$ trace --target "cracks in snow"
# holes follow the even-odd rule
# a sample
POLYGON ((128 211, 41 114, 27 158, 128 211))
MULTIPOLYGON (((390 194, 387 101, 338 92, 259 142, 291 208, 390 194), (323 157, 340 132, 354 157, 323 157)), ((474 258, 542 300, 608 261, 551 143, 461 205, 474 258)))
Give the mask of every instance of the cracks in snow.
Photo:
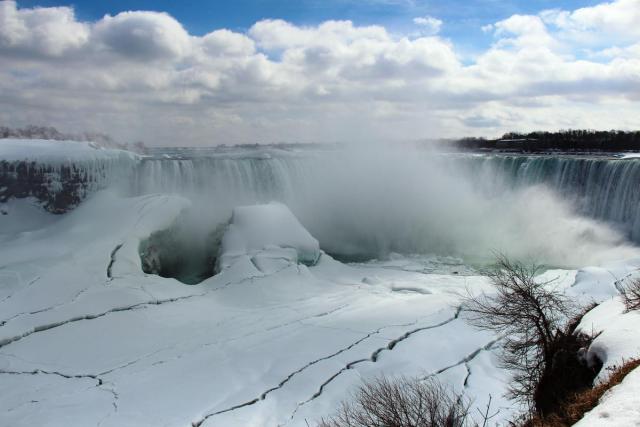
POLYGON ((119 250, 123 247, 124 243, 120 243, 111 251, 110 256, 110 261, 107 267, 106 273, 108 281, 108 282, 112 280, 113 280, 112 273, 112 267, 116 260, 116 255, 119 250))
POLYGON ((135 364, 143 360, 145 360, 171 347, 172 346, 167 346, 146 354, 122 364, 97 374, 99 376, 104 376, 119 370, 126 368, 135 364))
MULTIPOLYGON (((183 296, 163 299, 156 299, 149 301, 144 301, 131 305, 113 308, 99 313, 89 314, 74 317, 64 320, 37 326, 21 334, 6 338, 0 340, 0 348, 4 347, 39 332, 45 331, 73 323, 86 320, 93 320, 115 313, 127 311, 132 311, 195 298, 202 297, 213 292, 219 291, 233 285, 239 285, 248 282, 252 282, 257 278, 266 276, 264 275, 255 275, 240 280, 227 282, 220 286, 198 294, 191 294, 183 296)), ((62 305, 68 304, 68 302, 64 303, 31 313, 22 313, 19 315, 34 314, 51 310, 62 305)), ((72 301, 74 300, 88 288, 84 288, 75 295, 72 301)), ((277 273, 289 267, 286 267, 273 273, 277 273)), ((11 319, 0 324, 1 327, 11 319)))
POLYGON ((261 399, 258 398, 253 399, 253 400, 243 403, 234 406, 226 409, 205 415, 204 417, 197 421, 194 421, 191 423, 192 427, 199 427, 208 419, 216 415, 224 413, 233 411, 244 407, 252 405, 256 403, 261 399))
POLYGON ((409 331, 397 338, 389 342, 387 346, 379 349, 374 352, 371 357, 371 362, 376 362, 379 356, 382 351, 391 350, 400 342, 405 340, 414 334, 425 330, 432 329, 443 326, 457 319, 462 311, 462 307, 458 306, 455 313, 453 317, 442 322, 438 324, 419 328, 409 331))
POLYGON ((308 399, 298 404, 288 420, 292 420, 299 409, 322 395, 325 388, 339 376, 346 371, 353 369, 353 367, 359 364, 367 362, 377 362, 381 353, 384 351, 391 351, 395 348, 397 344, 405 340, 415 334, 422 331, 441 327, 458 319, 462 310, 462 306, 458 306, 453 317, 437 324, 419 328, 409 331, 397 338, 389 342, 387 346, 375 350, 369 358, 361 359, 350 362, 322 383, 316 392, 308 399))
MULTIPOLYGON (((291 320, 284 323, 276 324, 263 329, 265 331, 272 331, 289 326, 296 324, 300 324, 307 325, 305 322, 309 320, 327 316, 334 313, 344 309, 350 305, 344 304, 333 309, 319 313, 314 314, 306 316, 302 318, 296 319, 291 320)), ((254 335, 255 331, 242 336, 243 338, 249 336, 254 335)), ((300 311, 294 309, 295 313, 300 311)))
MULTIPOLYGON (((321 362, 332 358, 351 349, 357 345, 368 339, 372 336, 380 332, 381 329, 371 332, 347 346, 342 348, 335 352, 326 356, 321 357, 310 362, 298 369, 292 372, 277 385, 264 391, 260 396, 247 402, 236 405, 229 408, 208 414, 199 420, 192 422, 192 427, 199 427, 208 419, 214 416, 252 405, 266 399, 269 394, 281 388, 297 375, 314 365, 321 362)), ((315 316, 316 317, 325 316, 331 312, 326 312, 315 316)), ((330 311, 332 312, 340 309, 340 308, 330 311)))
POLYGON ((453 364, 440 369, 430 374, 423 378, 424 379, 430 378, 436 376, 445 372, 451 369, 464 364, 468 372, 464 382, 465 388, 467 384, 469 377, 471 373, 468 363, 477 357, 481 352, 486 351, 492 349, 494 345, 502 339, 502 337, 500 337, 490 341, 485 345, 475 350, 469 354, 459 361, 453 364))
POLYGON ((270 393, 276 390, 281 388, 295 376, 300 373, 312 366, 322 361, 330 359, 338 355, 347 351, 378 333, 380 331, 375 331, 368 334, 346 347, 344 347, 337 351, 329 355, 313 360, 297 370, 291 373, 283 380, 276 386, 269 389, 262 393, 259 400, 264 400, 270 393))
POLYGON ((103 317, 110 314, 119 312, 136 310, 146 308, 150 306, 157 305, 179 301, 195 297, 201 295, 187 295, 189 296, 178 297, 160 300, 142 302, 128 306, 118 307, 99 313, 78 316, 65 320, 37 326, 30 330, 22 334, 0 340, 0 348, 4 347, 36 333, 45 331, 69 324, 85 320, 91 320, 103 317))
POLYGON ((464 365, 467 372, 467 373, 463 382, 463 387, 466 388, 468 387, 468 382, 471 375, 471 371, 470 366, 468 362, 465 362, 464 365))
POLYGON ((28 314, 29 313, 18 313, 0 322, 0 327, 4 326, 5 324, 18 317, 28 314))
MULTIPOLYGON (((23 287, 19 287, 13 292, 8 295, 1 300, 0 299, 0 303, 2 303, 10 299, 17 293, 23 291, 28 288, 41 279, 41 278, 42 277, 38 276, 33 279, 27 283, 27 285, 23 287)), ((17 278, 19 282, 22 282, 22 277, 19 272, 15 272, 7 271, 10 273, 14 274, 16 278, 17 278)), ((4 324, 3 322, 0 326, 4 324)))
MULTIPOLYGON (((115 389, 114 384, 103 380, 100 376, 101 374, 97 375, 87 374, 67 374, 57 371, 50 371, 39 369, 35 369, 31 371, 14 371, 0 370, 0 375, 49 375, 56 376, 67 379, 90 379, 96 381, 95 387, 111 394, 112 396, 112 405, 114 409, 113 413, 118 411, 118 403, 119 395, 115 389), (108 383, 111 387, 106 387, 108 383)), ((107 414, 98 424, 98 426, 107 418, 111 414, 107 414)), ((37 403, 38 401, 31 400, 31 403, 37 403)))
POLYGON ((259 267, 255 259, 255 257, 249 257, 249 260, 255 269, 260 272, 263 273, 262 269, 259 267))
MULTIPOLYGON (((186 354, 192 355, 205 348, 223 343, 229 343, 237 340, 242 339, 264 332, 268 332, 296 324, 308 325, 305 321, 316 318, 323 317, 341 310, 349 306, 349 304, 344 304, 333 309, 306 316, 300 319, 296 319, 283 323, 270 326, 234 337, 223 340, 217 340, 200 345, 198 349, 190 351, 186 353, 180 353, 169 359, 166 359, 153 363, 152 366, 158 366, 181 358, 186 354)), ((230 318, 230 320, 245 316, 244 314, 230 318)), ((351 331, 357 333, 363 333, 360 331, 351 331)), ((318 325, 312 325, 315 327, 323 327, 318 325)), ((299 370, 302 372, 303 368, 299 370)), ((253 403, 257 403, 254 400, 253 403)), ((274 390, 269 390, 270 392, 274 390)), ((229 412, 225 410, 224 412, 229 412)))
MULTIPOLYGON (((7 323, 17 318, 28 315, 33 315, 50 311, 62 306, 73 303, 85 292, 90 288, 88 287, 82 289, 75 294, 70 301, 67 301, 50 306, 45 308, 27 312, 22 312, 14 315, 0 322, 0 327, 4 326, 7 323)), ((3 342, 4 341, 0 340, 0 347, 3 347, 3 342)))
MULTIPOLYGON (((153 299, 122 307, 113 308, 99 313, 73 317, 69 319, 35 327, 24 334, 9 338, 0 341, 1 348, 38 332, 45 331, 79 321, 96 319, 116 312, 137 310, 157 305, 201 297, 232 285, 241 284, 259 278, 271 275, 259 274, 254 276, 233 281, 223 282, 213 288, 207 289, 197 294, 191 294, 179 297, 158 300, 145 289, 139 288, 153 299)), ((387 325, 371 332, 361 331, 362 335, 355 341, 329 354, 313 360, 282 377, 279 383, 265 390, 254 398, 234 406, 204 415, 202 419, 193 422, 192 426, 200 426, 208 419, 216 415, 237 410, 244 407, 256 404, 266 399, 269 395, 286 386, 295 378, 313 366, 346 352, 387 328, 396 327, 417 327, 418 320, 412 323, 401 325, 387 325)), ((343 373, 359 364, 367 362, 377 362, 384 351, 392 351, 400 343, 418 332, 442 326, 458 318, 462 308, 458 307, 453 317, 435 325, 416 328, 406 332, 396 338, 384 343, 386 345, 377 349, 368 357, 351 361, 324 381, 310 398, 298 404, 291 416, 292 420, 298 410, 321 395, 328 385, 343 373)), ((39 370, 22 372, 8 372, 0 371, 0 374, 42 374, 57 375, 67 378, 92 378, 100 383, 96 386, 113 395, 113 411, 118 412, 118 394, 112 383, 103 382, 99 377, 134 364, 147 356, 127 362, 113 369, 94 375, 68 375, 57 372, 39 370)), ((327 311, 283 324, 302 323, 309 318, 327 316, 348 306, 344 305, 327 311)), ((111 269, 114 264, 117 253, 122 244, 115 247, 111 254, 111 261, 107 268, 107 278, 113 281, 111 269)), ((471 372, 466 362, 477 356, 478 351, 463 362, 467 368, 466 386, 471 372)), ((33 313, 21 313, 24 315, 51 310, 57 306, 53 306, 33 313)), ((294 266, 287 266, 271 274, 274 274, 294 266)), ((107 414, 98 425, 104 422, 111 415, 107 414)), ((281 327, 284 325, 274 325, 266 330, 281 327)), ((83 289, 74 299, 87 290, 83 289)), ((2 327, 10 319, 0 323, 2 327)), ((315 325, 319 327, 328 327, 330 326, 315 325)))
POLYGON ((112 403, 113 411, 104 416, 97 424, 98 427, 102 425, 102 423, 112 415, 118 412, 118 405, 119 395, 115 389, 114 384, 112 383, 103 382, 100 387, 100 389, 112 395, 112 403), (107 387, 108 383, 111 387, 107 387))
MULTIPOLYGON (((369 333, 345 347, 338 350, 331 354, 321 357, 310 362, 298 369, 292 372, 275 386, 268 389, 259 396, 243 403, 238 404, 228 408, 206 414, 201 419, 192 422, 192 427, 199 427, 209 418, 255 404, 266 399, 269 394, 283 387, 297 375, 316 364, 330 359, 351 349, 387 328, 396 327, 409 326, 417 322, 408 324, 383 326, 369 333)), ((390 341, 386 346, 376 349, 369 358, 358 359, 348 363, 341 369, 332 375, 320 385, 318 390, 307 400, 298 404, 289 419, 292 420, 299 409, 321 395, 325 388, 329 384, 344 372, 351 369, 358 364, 366 362, 377 362, 382 351, 391 351, 395 348, 397 344, 407 339, 414 334, 426 330, 437 328, 445 325, 457 319, 462 311, 462 307, 457 307, 454 316, 437 324, 418 328, 408 331, 396 338, 390 341)), ((339 308, 313 317, 318 317, 327 315, 340 309, 339 308)))
MULTIPOLYGON (((368 339, 372 336, 379 333, 383 328, 378 329, 378 330, 371 332, 354 342, 326 356, 321 357, 310 362, 298 369, 292 372, 275 386, 266 390, 258 397, 247 402, 222 410, 205 415, 201 420, 192 423, 193 427, 198 427, 206 420, 216 415, 228 412, 247 406, 252 405, 262 400, 265 400, 269 394, 281 388, 297 375, 314 365, 321 362, 332 358, 349 350, 368 339)), ((325 316, 331 312, 326 312, 315 316, 316 317, 325 316)), ((333 312, 339 310, 340 308, 330 311, 333 312)))
POLYGON ((141 285, 134 288, 137 289, 144 293, 145 294, 152 300, 156 299, 157 297, 153 294, 146 288, 144 284, 141 284, 141 285))
POLYGON ((98 375, 84 374, 66 374, 56 371, 48 371, 39 369, 35 369, 31 371, 14 371, 0 370, 0 375, 36 375, 40 374, 49 375, 53 375, 68 379, 92 379, 97 381, 96 387, 103 385, 103 381, 98 375))
MULTIPOLYGON (((46 374, 49 373, 53 375, 58 374, 67 377, 75 377, 98 378, 105 376, 119 370, 126 368, 151 357, 173 346, 167 346, 140 356, 134 359, 104 371, 94 374, 84 374, 75 376, 68 374, 63 374, 58 371, 51 371, 40 369, 36 369, 29 371, 4 371, 0 369, 0 374, 4 373, 9 374, 30 374, 42 373, 46 374)), ((29 360, 11 353, 0 352, 0 356, 10 357, 27 363, 34 363, 29 360)))

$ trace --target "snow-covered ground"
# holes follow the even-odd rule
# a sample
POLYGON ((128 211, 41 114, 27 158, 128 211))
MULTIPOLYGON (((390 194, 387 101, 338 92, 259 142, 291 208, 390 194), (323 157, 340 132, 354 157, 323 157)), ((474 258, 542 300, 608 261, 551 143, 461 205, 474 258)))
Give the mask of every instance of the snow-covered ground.
MULTIPOLYGON (((42 425, 185 426, 203 421, 203 425, 307 425, 332 412, 351 386, 379 374, 442 375, 455 386, 480 395, 476 404, 484 405, 487 390, 492 391, 495 403, 508 416, 510 404, 501 398, 506 376, 494 368, 494 337, 468 328, 458 317, 456 290, 487 286, 483 277, 425 274, 391 266, 353 268, 339 263, 323 253, 311 268, 296 262, 296 257, 271 257, 273 263, 253 262, 254 258, 265 260, 284 248, 266 245, 267 250, 238 257, 219 274, 195 287, 142 273, 137 249, 139 240, 154 230, 166 228, 188 202, 176 197, 157 195, 125 200, 103 192, 51 225, 21 233, 4 242, 0 251, 2 283, 0 299, 0 368, 3 380, 0 384, 0 425, 42 425)), ((297 231, 298 246, 309 249, 304 233, 297 231)))
POLYGON ((72 141, 57 141, 33 139, 0 139, 0 159, 7 162, 26 161, 35 161, 49 166, 59 164, 67 165, 71 163, 80 165, 84 163, 91 162, 122 159, 136 160, 139 156, 129 151, 102 147, 92 142, 72 141))
POLYGON ((637 368, 625 377, 622 383, 609 390, 602 398, 599 405, 591 411, 586 414, 582 420, 575 424, 578 427, 597 427, 601 426, 620 427, 640 426, 640 369, 637 368))
MULTIPOLYGON (((590 347, 587 356, 590 360, 596 357, 605 364, 596 379, 596 383, 606 381, 612 370, 631 360, 640 358, 640 311, 625 312, 625 308, 619 298, 613 298, 605 301, 585 316, 580 325, 580 329, 586 333, 599 334, 590 347)), ((577 425, 583 427, 613 426, 617 427, 640 426, 640 368, 636 368, 625 378, 621 384, 610 389, 603 397, 600 405, 588 413, 577 425)), ((633 271, 630 275, 637 277, 637 273, 633 271)))
MULTIPOLYGON (((433 268, 433 259, 397 256, 386 262, 345 265, 318 250, 317 242, 282 205, 235 210, 233 231, 222 251, 227 254, 219 274, 193 286, 141 272, 138 244, 153 231, 167 228, 190 203, 179 196, 157 195, 127 198, 101 191, 69 214, 0 236, 0 426, 243 426, 312 426, 323 416, 330 415, 361 381, 383 375, 436 376, 473 400, 473 405, 484 410, 491 395, 497 423, 507 420, 518 408, 504 397, 509 378, 496 364, 501 341, 489 333, 473 329, 460 317, 459 292, 489 290, 488 281, 468 267, 447 259, 442 269, 433 268)), ((589 351, 605 357, 607 367, 638 352, 638 314, 622 314, 614 281, 634 272, 639 261, 629 261, 605 267, 593 267, 577 271, 551 270, 544 274, 580 300, 607 301, 583 320, 583 329, 604 330, 589 351)), ((604 403, 618 408, 636 398, 639 379, 636 371, 604 403)), ((588 425, 604 425, 601 412, 597 420, 588 425)), ((18 212, 20 201, 9 208, 18 212)))

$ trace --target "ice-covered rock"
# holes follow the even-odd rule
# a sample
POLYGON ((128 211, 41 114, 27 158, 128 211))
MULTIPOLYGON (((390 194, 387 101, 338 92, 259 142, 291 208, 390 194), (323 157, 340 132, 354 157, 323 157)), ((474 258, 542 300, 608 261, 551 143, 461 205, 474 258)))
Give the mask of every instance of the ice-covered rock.
MULTIPOLYGON (((610 374, 627 362, 640 357, 640 331, 637 327, 640 323, 640 311, 626 311, 623 303, 619 297, 614 297, 595 308, 585 315, 577 329, 582 333, 597 335, 585 354, 588 362, 592 364, 602 364, 602 368, 595 380, 596 384, 605 383, 609 378, 610 374)), ((585 414, 584 418, 574 425, 583 427, 608 426, 612 427, 637 425, 640 418, 640 368, 636 368, 623 379, 622 383, 608 390, 600 400, 598 405, 593 409, 585 414)))
POLYGON ((48 212, 63 213, 77 206, 88 194, 108 186, 116 178, 125 176, 137 165, 138 155, 124 150, 102 148, 95 144, 87 142, 16 139, 0 139, 0 203, 16 198, 35 197, 48 212))
POLYGON ((640 313, 632 311, 626 312, 623 302, 619 294, 620 290, 628 281, 638 279, 639 275, 640 259, 629 259, 622 261, 609 263, 596 267, 585 267, 576 272, 575 281, 566 291, 569 296, 580 305, 585 306, 594 302, 599 304, 583 316, 576 331, 596 337, 583 355, 591 366, 601 366, 599 373, 595 380, 596 383, 606 381, 611 370, 629 360, 636 358, 640 355, 640 332, 637 327, 640 321, 640 313))
POLYGON ((240 257, 250 257, 253 264, 261 271, 272 271, 292 263, 301 263, 307 265, 314 265, 320 256, 319 242, 303 227, 288 207, 283 204, 274 202, 267 204, 236 207, 233 211, 231 221, 222 240, 217 265, 218 271, 225 269, 240 257))
POLYGON ((603 365, 596 379, 596 383, 606 381, 610 372, 617 366, 621 366, 626 361, 640 357, 640 331, 637 327, 640 323, 640 312, 636 311, 626 312, 620 297, 616 297, 599 305, 584 316, 578 328, 579 331, 588 334, 596 335, 586 354, 587 361, 593 365, 599 364, 603 365))

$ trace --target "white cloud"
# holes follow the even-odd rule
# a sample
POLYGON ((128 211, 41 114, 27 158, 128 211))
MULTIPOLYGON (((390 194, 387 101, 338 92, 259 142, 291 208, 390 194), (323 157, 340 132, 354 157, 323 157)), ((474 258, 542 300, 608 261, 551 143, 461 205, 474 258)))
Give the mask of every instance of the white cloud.
POLYGON ((632 42, 640 39, 640 0, 618 0, 610 2, 602 3, 595 6, 582 8, 572 11, 555 9, 541 12, 540 15, 545 22, 556 27, 561 32, 560 36, 569 39, 574 43, 589 44, 596 44, 616 42, 632 42))
POLYGON ((96 23, 93 29, 94 42, 103 44, 109 50, 126 57, 142 60, 165 59, 176 59, 188 54, 191 47, 190 37, 179 22, 167 14, 163 13, 135 11, 136 12, 123 12, 113 17, 108 15, 96 23))
POLYGON ((19 9, 14 1, 1 1, 0 6, 0 53, 9 54, 16 54, 22 56, 38 55, 55 57, 60 56, 69 51, 80 48, 88 41, 89 33, 88 25, 76 21, 73 9, 67 7, 19 9))
POLYGON ((208 55, 217 56, 241 56, 250 55, 255 52, 255 44, 253 40, 242 34, 235 33, 225 29, 214 31, 202 37, 202 43, 208 55))
POLYGON ((629 59, 640 59, 640 42, 622 48, 617 46, 607 48, 597 52, 592 52, 592 56, 597 58, 600 57, 612 59, 618 58, 629 59))
POLYGON ((380 26, 355 27, 351 21, 327 21, 315 27, 300 27, 282 20, 264 20, 258 22, 251 27, 249 34, 257 43, 261 47, 267 49, 280 49, 316 46, 320 45, 327 46, 333 43, 348 44, 361 41, 385 41, 389 39, 387 31, 380 26))
POLYGON ((549 33, 546 26, 541 18, 537 16, 527 15, 514 15, 506 19, 498 22, 492 25, 493 32, 499 39, 499 43, 503 46, 513 46, 517 47, 532 46, 550 46, 554 44, 555 40, 549 33))
POLYGON ((421 27, 422 31, 425 35, 434 35, 439 33, 443 24, 442 20, 429 16, 422 17, 417 17, 413 19, 413 22, 421 27))
POLYGON ((493 24, 489 24, 482 26, 481 29, 484 33, 488 33, 493 32, 495 28, 493 24))
POLYGON ((640 109, 640 36, 631 22, 638 0, 619 0, 574 11, 545 11, 537 15, 515 15, 484 27, 494 34, 494 42, 470 64, 462 64, 451 41, 436 35, 442 23, 431 17, 416 18, 415 23, 423 28, 421 34, 394 35, 381 26, 359 26, 350 21, 329 21, 313 26, 301 26, 281 20, 260 20, 244 33, 221 28, 202 36, 191 36, 178 21, 166 14, 154 12, 125 12, 93 22, 79 22, 71 8, 18 8, 13 1, 0 2, 0 121, 7 124, 46 123, 70 130, 92 129, 112 133, 121 138, 143 139, 152 144, 199 144, 265 141, 406 139, 467 134, 494 134, 513 129, 552 129, 562 127, 635 127, 640 109), (592 49, 589 55, 579 55, 586 47, 592 49))

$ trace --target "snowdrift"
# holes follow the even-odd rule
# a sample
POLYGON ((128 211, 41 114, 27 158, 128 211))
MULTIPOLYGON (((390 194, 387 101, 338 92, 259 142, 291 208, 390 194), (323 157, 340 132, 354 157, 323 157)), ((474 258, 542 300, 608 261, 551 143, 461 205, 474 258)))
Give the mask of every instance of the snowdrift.
POLYGON ((244 206, 235 208, 228 228, 223 237, 218 258, 217 271, 223 270, 242 257, 249 257, 251 261, 259 271, 273 270, 293 264, 301 263, 308 266, 315 265, 320 256, 319 242, 303 227, 286 205, 273 202, 265 205, 244 206))

